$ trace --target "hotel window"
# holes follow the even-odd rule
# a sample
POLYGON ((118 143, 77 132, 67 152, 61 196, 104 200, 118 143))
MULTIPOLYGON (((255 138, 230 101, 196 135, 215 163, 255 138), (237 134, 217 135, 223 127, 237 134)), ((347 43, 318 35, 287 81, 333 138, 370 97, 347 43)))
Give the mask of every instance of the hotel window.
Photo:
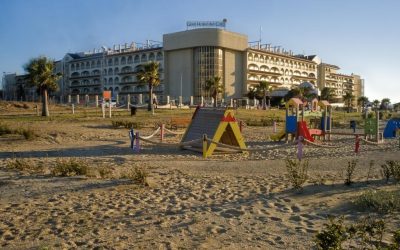
POLYGON ((147 60, 147 55, 146 54, 142 54, 141 58, 141 62, 146 62, 147 60))
POLYGON ((134 63, 139 63, 140 61, 139 55, 136 55, 134 58, 134 63))
POLYGON ((149 57, 149 61, 154 61, 155 57, 154 53, 150 53, 149 57))
POLYGON ((159 61, 163 60, 163 56, 161 52, 158 52, 157 55, 157 60, 159 61))
POLYGON ((217 76, 221 77, 221 83, 224 83, 223 74, 223 50, 216 47, 210 46, 202 46, 204 47, 199 47, 195 49, 194 58, 195 71, 194 72, 195 80, 195 84, 194 88, 195 96, 199 97, 202 96, 208 97, 211 95, 205 91, 205 87, 206 81, 213 77, 217 76))

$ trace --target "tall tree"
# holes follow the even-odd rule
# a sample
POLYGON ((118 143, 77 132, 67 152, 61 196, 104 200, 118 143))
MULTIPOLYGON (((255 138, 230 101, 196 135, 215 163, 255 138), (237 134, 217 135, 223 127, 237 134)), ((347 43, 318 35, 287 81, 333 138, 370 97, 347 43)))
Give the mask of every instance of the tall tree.
POLYGON ((301 96, 300 89, 298 88, 293 88, 291 89, 290 89, 286 95, 284 97, 285 101, 291 100, 290 99, 295 97, 299 98, 301 96))
POLYGON ((257 88, 253 86, 250 86, 248 92, 247 91, 247 96, 250 100, 251 99, 257 98, 257 88))
POLYGON ((363 111, 366 107, 366 105, 369 101, 367 97, 365 96, 360 96, 357 100, 358 105, 360 105, 363 111))
POLYGON ((48 91, 54 91, 58 89, 57 81, 61 76, 61 74, 54 74, 54 61, 44 56, 39 56, 41 57, 31 59, 25 66, 25 69, 28 74, 28 80, 31 85, 36 87, 41 96, 42 100, 42 116, 49 116, 48 101, 48 91))
POLYGON ((224 91, 224 87, 221 81, 221 77, 219 76, 214 76, 207 80, 206 79, 205 90, 209 92, 210 94, 214 99, 214 107, 217 107, 218 95, 224 91))
POLYGON ((265 81, 260 81, 256 87, 257 91, 262 98, 262 107, 265 111, 267 105, 266 102, 267 94, 268 96, 272 89, 269 83, 265 81))
POLYGON ((387 110, 390 104, 390 99, 388 98, 383 98, 381 101, 381 109, 383 109, 387 110))
POLYGON ((306 86, 304 87, 299 87, 300 93, 300 99, 304 100, 302 101, 309 100, 310 100, 316 97, 317 97, 317 96, 311 87, 306 86))
POLYGON ((335 95, 335 90, 333 88, 325 87, 321 90, 321 100, 328 100, 326 101, 331 102, 333 99, 335 95))
POLYGON ((352 109, 352 104, 354 97, 351 92, 345 92, 347 93, 343 96, 343 100, 345 104, 347 107, 347 111, 349 114, 351 107, 352 109))
POLYGON ((305 86, 307 87, 297 87, 299 86, 292 88, 285 96, 285 100, 288 100, 294 97, 301 99, 303 101, 311 99, 317 96, 316 95, 315 93, 314 93, 312 88, 305 86))
POLYGON ((380 101, 376 99, 373 101, 373 105, 376 110, 379 108, 380 102, 380 101))
POLYGON ((152 111, 154 113, 153 92, 154 88, 158 86, 160 84, 159 63, 154 61, 152 61, 146 64, 137 66, 136 71, 137 72, 136 76, 139 82, 143 84, 148 84, 149 93, 148 111, 152 111))

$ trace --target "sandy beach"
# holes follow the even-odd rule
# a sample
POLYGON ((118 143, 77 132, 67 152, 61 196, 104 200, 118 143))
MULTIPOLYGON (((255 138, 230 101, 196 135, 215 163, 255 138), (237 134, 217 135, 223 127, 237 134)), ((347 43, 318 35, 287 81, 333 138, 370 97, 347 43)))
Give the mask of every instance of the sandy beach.
MULTIPOLYGON (((334 148, 305 146, 304 159, 309 160, 309 178, 302 191, 293 190, 285 168, 285 159, 296 157, 296 147, 292 145, 278 149, 242 154, 222 154, 203 159, 200 154, 173 147, 161 147, 145 143, 140 153, 135 153, 130 149, 128 130, 111 128, 110 122, 100 123, 85 119, 73 122, 46 121, 29 124, 41 137, 31 141, 15 136, 0 136, 0 248, 5 249, 227 249, 313 249, 316 232, 321 230, 329 215, 344 216, 347 222, 355 221, 371 213, 356 210, 352 201, 366 190, 398 190, 398 186, 384 183, 379 166, 387 160, 400 160, 398 140, 387 140, 380 146, 362 144, 359 155, 354 154, 354 138, 344 136, 335 138, 326 144, 338 146, 334 148), (108 169, 108 177, 100 178, 97 173, 91 176, 55 177, 50 175, 51 168, 58 159, 79 159, 87 163, 93 171, 100 169, 108 169), (14 158, 23 158, 34 166, 43 166, 39 174, 7 169, 7 163, 14 158), (148 186, 140 185, 120 176, 135 167, 142 169, 147 173, 148 186), (354 175, 354 185, 344 186, 344 175, 348 162, 353 159, 359 160, 354 175), (369 170, 370 159, 376 161, 373 169, 369 170)), ((269 148, 278 144, 266 140, 273 129, 269 127, 246 127, 243 132, 248 146, 252 148, 269 148)), ((384 216, 389 230, 400 227, 400 216, 395 213, 384 216)), ((166 142, 173 144, 180 141, 180 136, 167 135, 166 142)), ((152 133, 154 128, 145 128, 140 130, 144 135, 152 133)))

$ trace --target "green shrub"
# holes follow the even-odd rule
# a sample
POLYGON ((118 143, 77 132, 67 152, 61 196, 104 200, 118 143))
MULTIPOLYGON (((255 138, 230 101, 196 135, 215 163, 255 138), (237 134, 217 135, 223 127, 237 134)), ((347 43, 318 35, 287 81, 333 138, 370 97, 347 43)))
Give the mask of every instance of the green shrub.
POLYGON ((14 130, 9 128, 8 126, 4 124, 0 124, 0 135, 9 134, 16 134, 23 135, 25 139, 30 140, 35 138, 36 136, 36 135, 32 129, 28 129, 20 128, 14 129, 14 130))
POLYGON ((143 124, 139 122, 125 121, 115 120, 113 121, 112 122, 112 126, 115 128, 123 127, 125 128, 132 129, 130 128, 138 129, 143 127, 143 124))
POLYGON ((364 193, 357 198, 354 203, 357 207, 364 210, 372 210, 383 213, 389 213, 393 211, 400 211, 400 191, 378 191, 372 190, 364 193))
POLYGON ((294 189, 300 190, 302 189, 305 182, 307 181, 308 177, 309 162, 307 160, 303 161, 287 159, 286 162, 287 175, 294 189))
POLYGON ((6 166, 7 168, 16 170, 21 171, 28 169, 32 166, 32 163, 27 160, 23 158, 14 158, 8 161, 7 160, 6 166))
POLYGON ((375 219, 370 217, 362 218, 360 221, 351 223, 349 226, 344 225, 343 221, 343 217, 336 219, 329 217, 329 223, 324 224, 324 228, 321 232, 317 233, 314 241, 316 244, 317 249, 331 250, 348 249, 398 249, 396 243, 398 239, 397 236, 400 236, 395 233, 393 237, 393 244, 385 246, 389 248, 383 248, 383 237, 385 233, 385 221, 381 219, 375 219))
POLYGON ((112 170, 108 167, 99 167, 98 170, 99 174, 101 178, 109 178, 112 174, 112 170))
POLYGON ((400 182, 400 161, 387 160, 384 164, 381 165, 381 173, 384 178, 385 178, 387 184, 392 176, 395 181, 396 182, 400 182))
POLYGON ((395 231, 393 235, 393 241, 392 239, 393 245, 393 249, 400 249, 400 229, 396 231, 395 231))
POLYGON ((137 167, 136 167, 132 170, 128 171, 120 176, 123 179, 129 179, 133 181, 138 184, 145 186, 148 186, 147 179, 148 174, 147 173, 145 170, 137 167))
POLYGON ((35 164, 35 163, 27 159, 23 158, 14 158, 6 162, 6 167, 10 169, 16 170, 21 172, 36 173, 43 173, 44 168, 43 165, 39 164, 35 164))
POLYGON ((390 167, 386 164, 382 164, 381 167, 381 174, 383 178, 385 178, 386 183, 388 183, 391 175, 390 167))
POLYGON ((329 250, 327 249, 331 250, 342 249, 341 245, 347 238, 347 231, 344 225, 343 224, 343 219, 342 217, 336 220, 332 217, 329 217, 329 222, 328 224, 324 224, 325 228, 322 232, 317 233, 315 241, 316 244, 318 249, 329 250))
POLYGON ((33 130, 29 129, 23 129, 22 128, 21 133, 27 141, 28 140, 33 140, 37 135, 35 134, 33 130))
POLYGON ((68 160, 57 160, 56 164, 53 170, 52 171, 52 175, 56 176, 60 176, 64 177, 69 176, 86 175, 88 172, 88 166, 85 162, 74 159, 70 159, 68 160))
POLYGON ((400 181, 400 161, 397 161, 389 160, 385 163, 389 166, 391 175, 397 184, 398 181, 399 183, 400 181))
POLYGON ((353 182, 353 175, 357 164, 357 160, 352 160, 348 162, 348 165, 346 169, 346 174, 345 185, 351 185, 353 182))
POLYGON ((0 124, 0 136, 6 134, 12 134, 12 130, 6 125, 4 124, 0 124))
POLYGON ((375 164, 375 161, 374 160, 370 160, 369 165, 368 171, 367 174, 367 182, 368 184, 371 177, 372 171, 372 170, 375 164))

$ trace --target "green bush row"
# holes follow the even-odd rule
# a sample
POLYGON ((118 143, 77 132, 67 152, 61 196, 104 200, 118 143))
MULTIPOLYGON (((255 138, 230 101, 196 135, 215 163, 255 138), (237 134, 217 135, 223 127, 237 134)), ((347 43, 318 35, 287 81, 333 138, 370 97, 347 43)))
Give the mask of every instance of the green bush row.
POLYGON ((12 129, 8 127, 8 126, 4 124, 0 124, 0 137, 1 135, 10 134, 18 134, 24 136, 25 139, 30 140, 34 139, 37 136, 32 129, 28 129, 22 128, 12 129))
POLYGON ((263 118, 259 120, 257 119, 251 119, 245 120, 246 125, 249 126, 273 126, 274 122, 282 122, 282 120, 278 118, 273 119, 271 118, 263 118))
POLYGON ((142 122, 137 122, 122 120, 114 120, 112 121, 112 125, 114 128, 118 128, 122 127, 130 129, 133 128, 138 129, 143 128, 144 124, 140 123, 142 122))
POLYGON ((400 229, 394 232, 390 243, 383 242, 383 237, 386 232, 386 228, 385 221, 381 219, 376 219, 369 217, 364 218, 357 222, 346 226, 343 221, 343 217, 337 218, 329 217, 329 222, 324 225, 324 229, 316 235, 315 241, 317 249, 329 250, 350 249, 381 249, 396 250, 400 249, 400 229))

